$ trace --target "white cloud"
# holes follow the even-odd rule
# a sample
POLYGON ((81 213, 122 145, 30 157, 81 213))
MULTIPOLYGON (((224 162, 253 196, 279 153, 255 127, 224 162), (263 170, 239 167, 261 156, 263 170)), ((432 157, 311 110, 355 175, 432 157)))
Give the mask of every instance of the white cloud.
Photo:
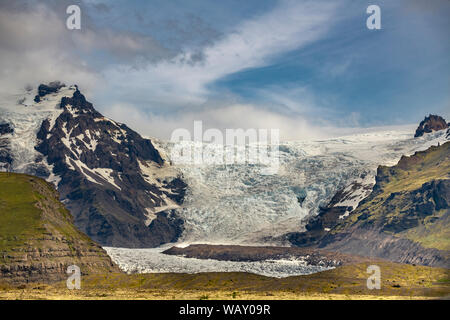
POLYGON ((39 83, 57 80, 84 84, 88 87, 92 86, 97 80, 97 76, 87 68, 83 60, 75 56, 68 46, 67 34, 62 20, 52 11, 41 5, 36 5, 31 11, 13 11, 1 10, 0 15, 0 75, 1 81, 0 92, 15 92, 22 89, 27 84, 35 85, 39 83))
MULTIPOLYGON (((109 29, 99 29, 87 23, 82 25, 82 29, 73 31, 67 29, 65 22, 66 15, 64 11, 58 11, 61 7, 55 8, 51 7, 51 3, 37 3, 18 9, 3 3, 0 12, 0 93, 7 93, 19 91, 27 84, 35 85, 42 83, 59 80, 68 84, 78 84, 85 89, 85 93, 90 94, 104 82, 103 76, 98 70, 102 67, 85 60, 92 54, 101 52, 117 58, 126 60, 132 64, 141 58, 152 61, 168 53, 155 40, 150 37, 123 31, 113 31, 109 29)), ((88 12, 83 12, 85 21, 89 21, 88 12)))
POLYGON ((225 134, 225 129, 278 129, 281 141, 324 139, 334 137, 339 137, 348 135, 390 130, 413 130, 417 125, 366 127, 356 127, 359 117, 358 113, 350 113, 345 123, 338 127, 334 123, 316 119, 309 119, 299 115, 285 115, 274 112, 249 104, 237 104, 211 109, 192 112, 172 113, 167 116, 154 115, 141 110, 130 104, 116 104, 109 108, 105 115, 115 120, 126 124, 133 129, 145 136, 169 140, 174 130, 181 128, 186 129, 193 135, 193 127, 194 121, 202 120, 203 126, 203 132, 209 128, 215 128, 220 130, 225 134))
POLYGON ((116 105, 101 110, 107 115, 117 120, 128 124, 144 135, 168 139, 176 128, 191 129, 195 120, 202 120, 206 128, 216 128, 223 130, 230 128, 253 128, 280 129, 281 140, 323 138, 330 136, 323 128, 324 122, 314 121, 312 126, 301 113, 313 110, 314 100, 305 88, 272 88, 259 92, 259 96, 267 98, 266 105, 244 104, 228 101, 225 92, 221 96, 224 100, 219 102, 210 100, 209 85, 224 76, 250 68, 263 66, 270 63, 272 58, 289 51, 300 48, 322 37, 330 26, 330 21, 336 9, 336 5, 329 2, 307 1, 282 1, 276 8, 267 13, 244 22, 236 27, 234 32, 225 36, 201 52, 202 61, 192 62, 191 56, 199 52, 185 52, 171 60, 149 65, 142 69, 132 69, 126 66, 113 67, 107 71, 105 77, 113 89, 116 105), (275 108, 281 112, 269 111, 270 104, 276 104, 275 108))
POLYGON ((235 104, 214 108, 178 113, 171 113, 166 116, 156 115, 146 112, 128 104, 118 104, 110 107, 105 114, 119 122, 125 123, 145 136, 169 139, 175 129, 184 128, 193 133, 193 125, 194 121, 202 120, 204 129, 212 128, 216 128, 224 132, 227 129, 233 128, 252 129, 278 129, 280 133, 280 139, 286 140, 320 139, 332 136, 336 133, 335 129, 323 123, 314 123, 299 115, 294 116, 283 115, 278 113, 263 109, 257 106, 249 104, 235 104))
POLYGON ((166 138, 177 128, 191 128, 194 120, 202 120, 206 126, 223 130, 230 128, 267 128, 280 129, 281 139, 299 139, 322 138, 330 136, 331 128, 324 129, 328 124, 318 120, 310 121, 303 114, 316 108, 314 98, 308 92, 307 88, 268 88, 259 92, 259 96, 268 101, 263 105, 235 103, 225 94, 221 94, 222 101, 218 102, 210 99, 209 85, 224 76, 247 69, 267 65, 278 55, 304 46, 318 39, 327 31, 336 8, 331 2, 301 1, 283 1, 271 11, 236 26, 235 31, 223 37, 200 52, 201 60, 194 61, 194 56, 199 54, 198 50, 185 52, 168 61, 149 63, 143 68, 137 69, 129 65, 113 66, 103 74, 90 68, 89 64, 82 59, 80 54, 102 50, 120 56, 132 56, 147 51, 156 56, 164 54, 164 50, 150 38, 127 33, 114 33, 110 30, 87 29, 80 33, 67 32, 63 17, 43 5, 35 6, 32 11, 0 11, 0 58, 1 91, 10 91, 23 87, 26 83, 34 84, 56 80, 79 84, 89 100, 92 93, 104 89, 105 94, 110 96, 111 106, 103 105, 100 109, 108 116, 118 121, 123 122, 145 135, 166 138), (267 110, 274 105, 278 112, 267 110))
POLYGON ((330 22, 336 8, 335 4, 329 2, 307 1, 281 1, 276 8, 265 14, 244 22, 236 27, 234 32, 222 38, 211 46, 204 48, 200 55, 205 58, 199 62, 192 63, 191 57, 199 52, 186 52, 169 61, 149 65, 144 68, 136 70, 125 66, 113 67, 106 72, 106 77, 116 93, 134 97, 150 96, 148 108, 177 106, 184 106, 191 107, 205 102, 209 93, 208 86, 215 81, 227 75, 251 68, 263 66, 269 63, 270 59, 278 55, 301 47, 321 37, 330 26, 330 22))

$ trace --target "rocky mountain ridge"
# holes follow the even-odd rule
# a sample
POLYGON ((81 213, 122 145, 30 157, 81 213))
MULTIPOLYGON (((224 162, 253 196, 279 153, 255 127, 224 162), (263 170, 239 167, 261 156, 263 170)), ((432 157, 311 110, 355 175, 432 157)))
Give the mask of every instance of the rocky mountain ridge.
POLYGON ((287 239, 292 243, 299 246, 321 248, 332 251, 384 258, 399 262, 449 267, 450 246, 448 242, 450 229, 450 141, 442 145, 432 147, 425 151, 416 153, 409 157, 402 157, 396 166, 390 167, 379 166, 375 185, 371 194, 360 202, 356 210, 352 211, 346 219, 339 219, 339 212, 342 208, 330 206, 309 222, 306 232, 288 234, 287 239))
POLYGON ((86 99, 77 86, 68 87, 58 82, 47 85, 40 85, 36 96, 26 107, 29 112, 35 112, 46 108, 52 112, 39 125, 37 132, 27 133, 37 141, 34 146, 36 155, 31 159, 32 163, 19 166, 20 156, 11 150, 13 139, 20 139, 20 132, 12 134, 6 129, 2 129, 6 138, 0 141, 0 162, 10 165, 13 171, 29 173, 46 179, 55 183, 63 201, 74 217, 76 226, 102 245, 129 247, 152 247, 176 240, 182 232, 183 222, 177 216, 174 210, 182 204, 186 187, 181 174, 163 159, 151 140, 145 139, 125 125, 104 117, 86 99))

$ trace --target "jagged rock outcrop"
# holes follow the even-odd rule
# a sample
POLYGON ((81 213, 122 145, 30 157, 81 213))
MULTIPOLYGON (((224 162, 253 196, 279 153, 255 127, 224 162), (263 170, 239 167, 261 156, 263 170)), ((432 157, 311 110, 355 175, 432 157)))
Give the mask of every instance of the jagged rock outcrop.
POLYGON ((0 170, 8 171, 11 165, 13 160, 10 152, 9 141, 6 137, 6 136, 10 134, 14 131, 12 127, 7 123, 4 123, 0 124, 0 170))
POLYGON ((429 116, 425 117, 425 119, 421 122, 416 130, 414 137, 420 137, 424 135, 426 133, 430 133, 434 131, 444 130, 444 129, 448 128, 448 125, 444 118, 440 116, 436 115, 432 115, 430 114, 429 116))
POLYGON ((329 205, 329 206, 320 209, 320 211, 318 215, 311 218, 305 226, 306 230, 303 232, 294 232, 286 234, 283 238, 293 244, 300 247, 307 247, 316 244, 320 240, 333 228, 339 223, 339 216, 343 216, 348 210, 348 207, 344 207, 340 206, 334 207, 329 205))
POLYGON ((320 208, 319 214, 310 218, 305 226, 305 232, 294 232, 286 234, 281 240, 286 240, 300 247, 306 247, 315 244, 327 234, 329 230, 333 229, 343 218, 349 215, 354 209, 353 205, 349 206, 344 204, 353 203, 356 207, 361 200, 372 191, 373 183, 361 183, 367 177, 364 175, 357 181, 355 181, 346 187, 337 192, 326 206, 320 208))
POLYGON ((121 272, 103 249, 84 234, 77 230, 73 224, 73 219, 68 211, 58 200, 59 195, 52 185, 39 178, 23 174, 7 173, 0 173, 0 280, 16 284, 30 282, 36 282, 45 283, 67 279, 67 267, 71 265, 77 265, 80 269, 82 275, 100 273, 121 272))
POLYGON ((38 90, 38 95, 35 96, 34 101, 36 102, 40 102, 41 98, 48 94, 55 93, 60 89, 63 87, 65 87, 65 84, 63 84, 58 81, 53 81, 55 82, 50 82, 48 85, 42 84, 39 85, 38 90))

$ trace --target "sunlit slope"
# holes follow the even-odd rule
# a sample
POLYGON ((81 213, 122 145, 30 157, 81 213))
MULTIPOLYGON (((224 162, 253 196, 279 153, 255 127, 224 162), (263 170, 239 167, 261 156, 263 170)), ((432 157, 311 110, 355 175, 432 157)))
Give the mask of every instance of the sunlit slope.
MULTIPOLYGON (((380 256, 389 258, 389 252, 400 257, 402 249, 403 254, 411 257, 415 254, 420 257, 418 249, 438 249, 442 252, 436 254, 446 257, 439 265, 448 266, 448 253, 450 249, 450 221, 449 217, 450 207, 450 141, 442 145, 430 147, 427 151, 418 152, 410 157, 404 157, 393 167, 380 166, 377 173, 376 184, 373 191, 350 216, 335 227, 322 241, 322 246, 360 254, 376 254, 380 256), (365 249, 364 236, 368 247, 370 242, 378 251, 369 252, 365 249), (407 239, 413 242, 398 242, 397 239, 407 239), (414 243, 421 246, 414 248, 414 243), (359 241, 360 249, 356 249, 359 241)), ((430 259, 433 254, 431 251, 424 252, 425 260, 430 259)))
POLYGON ((0 173, 0 272, 3 280, 10 280, 14 282, 43 281, 57 280, 67 277, 66 273, 67 266, 75 264, 81 268, 81 272, 86 274, 100 272, 118 271, 102 248, 74 227, 70 213, 58 200, 58 195, 53 186, 41 179, 29 175, 9 173, 0 173))

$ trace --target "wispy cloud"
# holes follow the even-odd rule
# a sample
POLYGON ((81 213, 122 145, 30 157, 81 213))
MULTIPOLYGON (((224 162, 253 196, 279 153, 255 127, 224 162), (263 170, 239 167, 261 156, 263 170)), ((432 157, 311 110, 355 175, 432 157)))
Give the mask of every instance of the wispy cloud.
POLYGON ((155 64, 150 64, 140 69, 134 69, 124 65, 110 68, 106 73, 106 77, 113 85, 116 93, 130 95, 137 97, 144 93, 151 97, 149 108, 192 106, 206 102, 210 93, 209 86, 219 79, 227 75, 251 68, 263 66, 269 63, 271 59, 282 53, 302 47, 321 37, 329 27, 332 16, 336 8, 335 4, 328 2, 306 1, 282 1, 276 8, 269 12, 242 23, 236 27, 234 32, 224 37, 210 46, 205 47, 201 52, 195 51, 186 51, 173 59, 155 64), (201 59, 193 59, 200 55, 201 59))
POLYGON ((78 83, 91 92, 103 82, 102 67, 101 63, 91 63, 92 57, 100 55, 107 56, 116 61, 125 61, 133 67, 142 61, 154 61, 168 56, 166 50, 155 40, 149 36, 130 32, 97 27, 93 24, 88 9, 82 12, 83 22, 81 31, 71 31, 66 28, 65 22, 66 16, 64 2, 49 2, 21 1, 13 2, 0 0, 0 93, 20 91, 27 84, 36 85, 43 82, 58 80, 68 83, 78 83))
POLYGON ((231 104, 214 108, 192 111, 188 110, 182 113, 172 113, 168 115, 157 115, 146 113, 146 111, 129 104, 114 104, 108 110, 108 115, 115 119, 122 119, 125 123, 132 124, 133 128, 142 134, 151 137, 156 137, 166 139, 170 139, 173 130, 179 128, 184 128, 193 132, 193 125, 194 121, 202 120, 204 130, 211 128, 215 128, 225 132, 226 129, 234 128, 273 129, 279 130, 281 140, 298 140, 330 137, 337 132, 330 126, 328 127, 320 126, 315 123, 307 121, 304 117, 297 115, 289 116, 261 108, 251 104, 231 104))
POLYGON ((0 93, 20 90, 26 85, 56 80, 78 84, 100 111, 148 135, 167 138, 175 128, 192 126, 192 120, 203 120, 207 126, 219 128, 242 127, 280 128, 285 138, 321 137, 333 131, 331 127, 349 127, 414 122, 430 112, 448 113, 448 43, 447 38, 449 0, 432 0, 430 10, 423 10, 420 0, 380 1, 383 12, 383 31, 371 32, 365 27, 366 3, 357 1, 310 0, 250 1, 242 6, 238 0, 220 3, 204 1, 189 2, 139 1, 114 1, 80 0, 83 22, 81 31, 68 31, 65 26, 65 9, 71 0, 0 0, 0 93))

